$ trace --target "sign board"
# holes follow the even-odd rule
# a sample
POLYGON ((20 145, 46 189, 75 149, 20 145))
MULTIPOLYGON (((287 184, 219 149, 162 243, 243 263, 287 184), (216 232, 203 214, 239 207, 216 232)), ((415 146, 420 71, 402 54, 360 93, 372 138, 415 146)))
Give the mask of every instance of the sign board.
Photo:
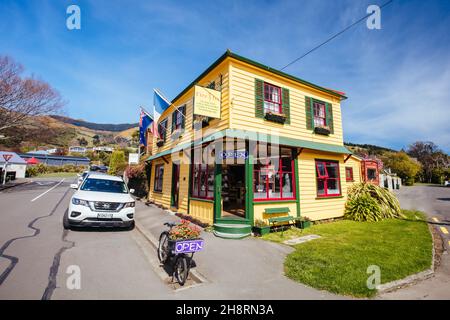
POLYGON ((197 115, 213 118, 220 118, 221 106, 221 92, 213 89, 206 88, 199 86, 194 86, 194 114, 197 115))
POLYGON ((195 240, 190 240, 176 241, 175 246, 175 253, 188 253, 197 252, 203 250, 204 244, 204 240, 202 239, 197 239, 195 240))
POLYGON ((139 164, 139 153, 129 153, 129 164, 139 164))
POLYGON ((224 151, 219 154, 220 159, 227 159, 231 158, 236 159, 247 159, 248 157, 248 152, 246 151, 224 151))
POLYGON ((5 161, 6 162, 7 162, 14 156, 11 154, 4 154, 3 157, 5 161))

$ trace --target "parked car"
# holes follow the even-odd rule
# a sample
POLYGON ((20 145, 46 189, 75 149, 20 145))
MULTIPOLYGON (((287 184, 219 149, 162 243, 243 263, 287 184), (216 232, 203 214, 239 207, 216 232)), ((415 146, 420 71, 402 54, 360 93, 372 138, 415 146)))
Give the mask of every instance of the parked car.
POLYGON ((129 190, 122 178, 105 174, 94 172, 96 173, 89 173, 79 188, 77 184, 71 184, 71 188, 77 189, 70 201, 69 208, 65 214, 63 220, 63 225, 65 229, 69 229, 74 226, 101 227, 126 227, 130 229, 134 228, 135 201, 131 194, 134 193, 134 188, 129 190))

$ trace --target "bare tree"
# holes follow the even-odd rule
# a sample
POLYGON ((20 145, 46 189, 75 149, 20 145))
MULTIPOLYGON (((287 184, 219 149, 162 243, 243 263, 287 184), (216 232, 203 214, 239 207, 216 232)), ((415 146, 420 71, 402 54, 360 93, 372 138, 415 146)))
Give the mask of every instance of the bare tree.
POLYGON ((11 57, 5 56, 0 56, 0 133, 6 129, 19 126, 24 125, 29 117, 45 115, 55 113, 61 109, 64 104, 59 93, 55 90, 47 83, 34 77, 22 77, 21 75, 24 69, 21 65, 15 62, 11 57))

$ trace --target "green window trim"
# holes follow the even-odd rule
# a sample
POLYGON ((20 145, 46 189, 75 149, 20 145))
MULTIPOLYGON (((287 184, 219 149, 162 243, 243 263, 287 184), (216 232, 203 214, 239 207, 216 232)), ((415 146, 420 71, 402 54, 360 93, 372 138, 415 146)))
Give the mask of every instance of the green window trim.
POLYGON ((331 103, 326 102, 321 100, 315 99, 311 97, 305 96, 305 102, 306 122, 306 126, 307 130, 311 130, 313 131, 315 127, 314 122, 314 102, 319 102, 324 104, 325 106, 325 110, 326 124, 330 129, 330 134, 334 134, 333 108, 331 103))
POLYGON ((264 81, 260 79, 255 78, 255 116, 258 118, 264 118, 264 81))

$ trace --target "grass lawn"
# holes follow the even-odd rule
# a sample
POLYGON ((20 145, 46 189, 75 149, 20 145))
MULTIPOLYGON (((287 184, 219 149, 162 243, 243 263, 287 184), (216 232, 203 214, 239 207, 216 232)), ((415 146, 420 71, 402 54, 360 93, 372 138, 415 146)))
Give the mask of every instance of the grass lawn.
POLYGON ((288 230, 283 233, 277 232, 262 236, 266 240, 280 242, 293 238, 310 234, 317 234, 322 238, 294 246, 295 251, 288 255, 284 263, 286 276, 297 281, 316 288, 327 290, 334 293, 359 297, 371 297, 376 295, 376 290, 367 288, 366 281, 371 274, 366 273, 369 265, 379 265, 381 272, 381 283, 387 283, 430 268, 432 260, 432 239, 423 212, 403 210, 406 219, 390 219, 378 222, 357 222, 346 220, 314 225, 304 230, 293 228, 288 230))
POLYGON ((59 177, 63 178, 67 177, 76 177, 77 175, 76 173, 66 172, 58 172, 56 173, 47 173, 38 175, 35 177, 59 177))

